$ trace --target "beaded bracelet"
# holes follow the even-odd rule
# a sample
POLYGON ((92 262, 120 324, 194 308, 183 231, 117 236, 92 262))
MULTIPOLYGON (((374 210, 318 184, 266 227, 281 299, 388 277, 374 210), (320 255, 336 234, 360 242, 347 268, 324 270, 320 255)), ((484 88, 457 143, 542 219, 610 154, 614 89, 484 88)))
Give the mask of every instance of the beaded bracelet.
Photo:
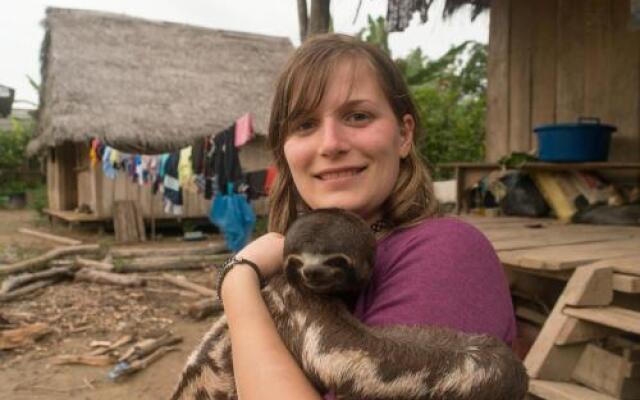
POLYGON ((222 303, 221 293, 221 289, 223 281, 228 272, 232 270, 236 265, 243 264, 250 266, 256 273, 260 284, 260 288, 264 287, 265 283, 259 268, 255 263, 247 259, 235 256, 232 256, 223 264, 219 271, 217 279, 217 294, 218 298, 222 303))

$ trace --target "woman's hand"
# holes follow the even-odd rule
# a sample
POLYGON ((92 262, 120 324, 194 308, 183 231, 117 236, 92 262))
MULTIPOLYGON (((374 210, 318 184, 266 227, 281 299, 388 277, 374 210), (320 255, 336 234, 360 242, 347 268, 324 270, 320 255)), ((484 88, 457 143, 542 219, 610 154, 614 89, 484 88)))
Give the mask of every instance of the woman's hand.
POLYGON ((271 232, 257 238, 242 249, 237 255, 240 257, 245 258, 257 264, 264 278, 267 279, 281 270, 283 261, 284 236, 277 233, 271 232))

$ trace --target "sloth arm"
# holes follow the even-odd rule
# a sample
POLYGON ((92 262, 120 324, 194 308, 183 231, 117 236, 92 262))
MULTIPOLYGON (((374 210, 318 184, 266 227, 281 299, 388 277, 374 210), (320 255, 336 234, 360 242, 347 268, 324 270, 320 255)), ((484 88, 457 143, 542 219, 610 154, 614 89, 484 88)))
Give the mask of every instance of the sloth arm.
POLYGON ((228 273, 222 287, 222 297, 228 322, 232 346, 232 357, 234 369, 234 375, 238 392, 238 397, 244 400, 267 399, 299 399, 304 400, 321 399, 283 343, 278 333, 260 292, 256 274, 250 267, 240 264, 228 273))

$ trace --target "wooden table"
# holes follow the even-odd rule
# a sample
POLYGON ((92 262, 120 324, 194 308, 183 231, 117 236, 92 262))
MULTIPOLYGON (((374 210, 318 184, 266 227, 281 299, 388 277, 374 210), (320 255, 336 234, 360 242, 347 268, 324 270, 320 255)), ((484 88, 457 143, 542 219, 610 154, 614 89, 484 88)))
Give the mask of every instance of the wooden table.
MULTIPOLYGON (((524 362, 531 379, 530 392, 543 399, 556 400, 613 400, 620 397, 613 393, 617 383, 636 383, 624 381, 629 379, 608 367, 605 361, 592 352, 587 354, 587 349, 593 349, 593 343, 606 337, 624 332, 640 335, 640 227, 563 224, 554 219, 540 219, 513 217, 496 218, 465 215, 462 219, 478 228, 491 242, 510 277, 513 294, 517 295, 519 279, 535 277, 540 290, 551 283, 549 277, 560 287, 549 314, 532 315, 544 323, 524 362), (590 384, 591 388, 576 384, 575 380, 590 384)), ((625 390, 637 390, 626 385, 625 390)))
MULTIPOLYGON (((456 201, 456 211, 459 215, 463 210, 465 213, 469 211, 469 206, 466 194, 479 181, 490 173, 496 171, 503 169, 503 166, 497 163, 473 162, 454 162, 452 163, 443 163, 438 165, 439 168, 453 168, 455 172, 455 177, 457 184, 456 201)), ((556 171, 581 170, 585 171, 622 170, 636 170, 640 171, 640 162, 600 162, 566 163, 526 162, 517 169, 524 171, 556 171)))

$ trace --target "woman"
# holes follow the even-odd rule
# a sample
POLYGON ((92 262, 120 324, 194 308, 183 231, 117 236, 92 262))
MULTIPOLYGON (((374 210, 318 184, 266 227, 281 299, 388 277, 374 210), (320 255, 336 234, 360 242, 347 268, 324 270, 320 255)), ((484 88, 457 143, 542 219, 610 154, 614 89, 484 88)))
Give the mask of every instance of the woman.
POLYGON ((400 73, 390 59, 376 48, 350 37, 330 34, 312 38, 296 50, 279 79, 273 103, 268 139, 280 174, 271 192, 270 233, 255 240, 238 253, 238 258, 250 261, 237 263, 225 276, 221 284, 221 294, 230 329, 236 385, 241 399, 319 399, 323 395, 315 391, 281 341, 259 292, 260 275, 268 277, 276 272, 282 263, 283 233, 298 214, 306 209, 337 207, 353 211, 368 221, 378 236, 376 265, 370 285, 357 302, 354 315, 368 325, 441 325, 472 333, 488 333, 511 343, 514 337, 515 325, 508 288, 499 262, 489 242, 474 228, 457 220, 434 217, 437 206, 428 174, 416 151, 415 144, 420 131, 418 113, 400 73))

